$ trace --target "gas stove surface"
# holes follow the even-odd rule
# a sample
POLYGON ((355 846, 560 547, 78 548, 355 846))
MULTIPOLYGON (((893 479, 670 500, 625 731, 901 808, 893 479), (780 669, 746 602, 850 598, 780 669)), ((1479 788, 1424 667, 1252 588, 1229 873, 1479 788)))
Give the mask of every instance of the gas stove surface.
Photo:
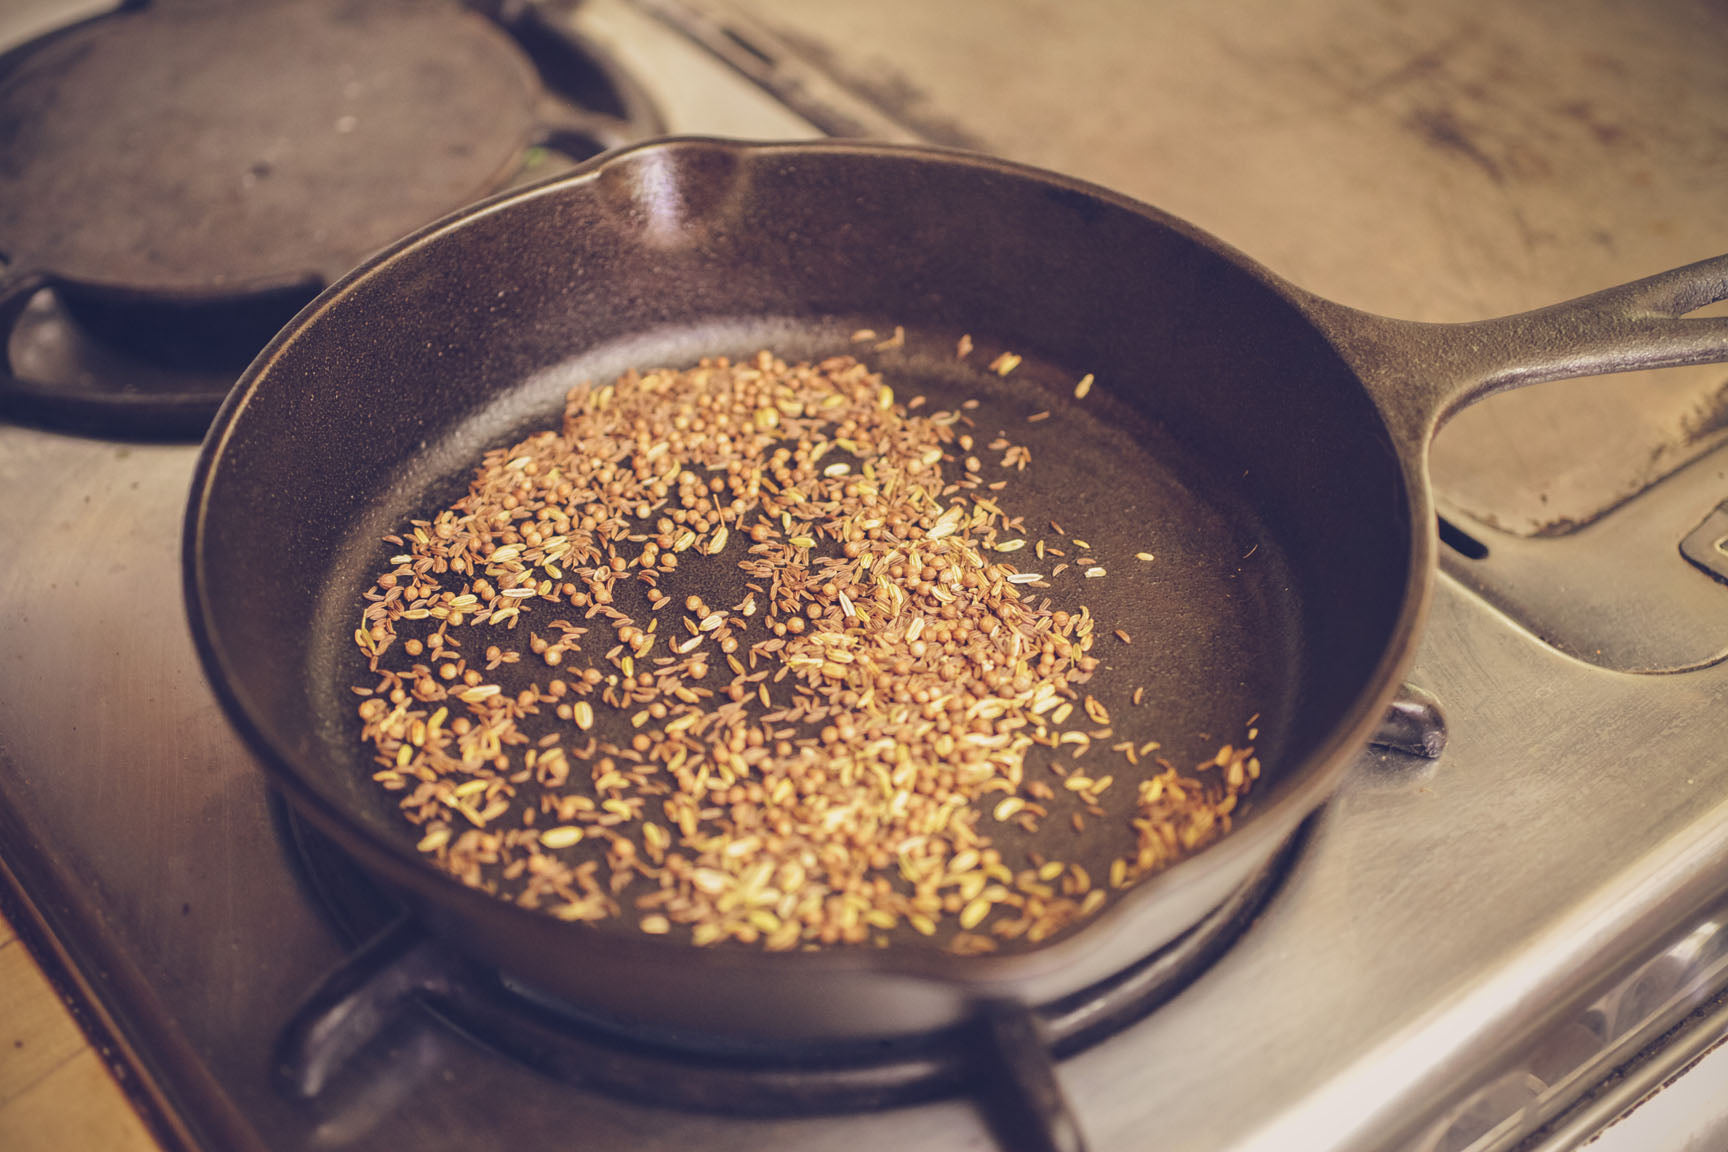
MULTIPOLYGON (((1429 1152, 1574 1146, 1725 1032, 1717 1004, 1728 970, 1728 666, 1721 662, 1728 589, 1681 558, 1678 543, 1728 492, 1728 450, 1702 447, 1664 479, 1570 539, 1565 586, 1680 588, 1678 616, 1633 597, 1556 610, 1539 559, 1511 595, 1458 553, 1442 576, 1411 681, 1438 697, 1451 739, 1440 760, 1366 752, 1312 826, 1267 908, 1223 957, 1156 1013, 1059 1064, 1057 1074, 1092 1149, 1384 1149, 1429 1152), (1610 625, 1600 645, 1577 619, 1619 613, 1648 626, 1610 625)), ((401 1022, 313 1101, 291 1100, 272 1077, 272 1052, 283 1022, 346 951, 290 863, 263 775, 227 724, 199 669, 181 609, 179 536, 195 446, 113 442, 0 424, 0 597, 10 621, 0 633, 0 873, 58 951, 173 1135, 192 1148, 289 1150, 589 1146, 617 1149, 991 1148, 997 1136, 969 1098, 827 1118, 736 1118, 636 1104, 544 1077, 418 1013, 401 1022)), ((618 0, 594 0, 569 17, 645 82, 673 130, 764 138, 812 135, 814 124, 745 83, 687 36, 618 0)), ((1487 532, 1490 564, 1513 546, 1487 532)))

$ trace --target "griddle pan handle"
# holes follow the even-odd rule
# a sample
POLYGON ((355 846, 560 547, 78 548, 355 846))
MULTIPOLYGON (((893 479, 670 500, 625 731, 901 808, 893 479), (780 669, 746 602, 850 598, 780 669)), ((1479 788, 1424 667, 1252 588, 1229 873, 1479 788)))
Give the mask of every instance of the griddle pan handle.
POLYGON ((410 917, 405 914, 378 933, 325 978, 302 1003, 281 1033, 273 1056, 278 1081, 294 1096, 308 1099, 318 1096, 337 1073, 421 996, 447 991, 454 977, 453 958, 410 917))
POLYGON ((1728 299, 1728 254, 1536 310, 1473 323, 1430 324, 1388 319, 1316 299, 1310 313, 1354 364, 1396 429, 1416 445, 1425 445, 1441 423, 1464 407, 1496 392, 1550 380, 1628 371, 1728 361, 1728 316, 1690 317, 1686 314, 1728 299))
POLYGON ((41 289, 54 287, 52 278, 30 269, 13 269, 0 274, 0 418, 76 433, 132 439, 196 439, 202 436, 226 392, 205 391, 188 393, 159 390, 126 391, 87 386, 74 381, 32 381, 15 373, 7 345, 32 299, 41 289))
POLYGON ((39 272, 27 269, 11 268, 0 274, 0 412, 9 410, 12 395, 27 387, 14 377, 9 349, 10 339, 24 312, 37 292, 49 285, 48 278, 39 272))

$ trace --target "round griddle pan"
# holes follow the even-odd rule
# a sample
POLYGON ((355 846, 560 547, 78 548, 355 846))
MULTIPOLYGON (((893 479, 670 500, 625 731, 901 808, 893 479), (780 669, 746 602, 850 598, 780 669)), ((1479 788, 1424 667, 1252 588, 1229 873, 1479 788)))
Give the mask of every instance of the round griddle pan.
POLYGON ((492 19, 459 3, 410 0, 283 0, 241 5, 155 0, 77 23, 0 56, 0 133, 7 159, 0 169, 0 345, 41 290, 50 288, 68 312, 146 362, 183 370, 159 386, 25 378, 0 354, 0 410, 42 423, 139 435, 200 435, 242 365, 301 307, 370 252, 466 203, 507 186, 534 144, 586 155, 617 142, 631 127, 600 113, 582 118, 543 90, 528 49, 553 59, 552 77, 603 72, 629 99, 627 113, 652 132, 657 118, 599 54, 575 67, 557 67, 558 54, 572 51, 534 10, 492 19))
MULTIPOLYGON (((227 711, 293 805, 402 897, 427 930, 461 952, 582 1010, 731 1035, 807 1039, 905 1034, 962 1020, 982 1000, 1046 1004, 1127 966, 1182 933, 1256 871, 1330 794, 1392 699, 1415 645, 1432 578, 1435 538, 1425 450, 1448 413, 1499 388, 1567 376, 1728 358, 1728 319, 1679 317, 1728 294, 1728 257, 1536 312, 1476 324, 1424 325, 1371 316, 1311 296, 1186 223, 1094 186, 975 155, 845 143, 769 145, 678 139, 626 151, 570 176, 470 208, 394 246, 325 292, 261 353, 224 405, 204 445, 188 512, 184 562, 190 617, 200 655, 227 711), (1266 773, 1228 836, 1129 890, 1084 927, 1039 946, 972 958, 911 946, 769 954, 749 948, 697 949, 614 925, 568 924, 467 889, 419 856, 356 737, 349 686, 366 679, 350 639, 364 589, 390 555, 380 537, 457 492, 484 449, 552 424, 572 383, 761 348, 790 358, 852 352, 886 374, 900 397, 980 398, 976 430, 1030 446, 1033 464, 1005 496, 1032 526, 1053 519, 1090 544, 1105 578, 1054 580, 1050 596, 1081 604, 1134 639, 1110 649, 1092 688, 1137 738, 1161 739, 1179 764, 1236 737, 1255 712, 1266 773), (1006 378, 985 367, 1002 350, 1025 358, 1006 378), (1072 394, 1086 373, 1097 381, 1085 401, 1072 394)), ((1103 831, 1081 838, 1062 828, 1045 853, 1102 867, 1122 846, 1103 831)))

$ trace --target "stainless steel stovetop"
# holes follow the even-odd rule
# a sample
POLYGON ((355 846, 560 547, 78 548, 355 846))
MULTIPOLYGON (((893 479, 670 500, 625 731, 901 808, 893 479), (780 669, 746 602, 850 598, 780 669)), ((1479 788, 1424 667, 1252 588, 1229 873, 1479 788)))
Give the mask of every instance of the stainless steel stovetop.
MULTIPOLYGON (((1728 1132, 1728 1105, 1697 1112, 1686 1086, 1715 1082, 1726 1056, 1713 1054, 1620 1125, 1606 1124, 1728 1034, 1728 634, 1728 586, 1687 563, 1677 545, 1728 493, 1728 450, 1700 441, 1677 469, 1556 541, 1495 529, 1456 495, 1447 508, 1488 555, 1450 557, 1412 678, 1445 706, 1451 744, 1434 763, 1387 752, 1366 753, 1316 823, 1272 903, 1224 958, 1154 1015, 1060 1065, 1059 1076, 1093 1149, 1379 1149, 1457 1152, 1518 1147, 1656 1147, 1640 1124, 1687 1123, 1719 1144, 1728 1132)), ((344 951, 285 862, 260 772, 226 724, 198 669, 181 610, 178 535, 196 447, 108 442, 0 425, 0 761, 0 863, 53 944, 175 1137, 195 1148, 305 1148, 912 1149, 992 1148, 993 1137, 969 1100, 819 1119, 735 1119, 646 1108, 562 1085, 481 1048, 431 1019, 413 1018, 313 1103, 290 1101, 273 1087, 269 1055, 281 1022, 344 951)), ((748 85, 685 35, 621 0, 594 0, 571 17, 647 81, 674 130, 760 137, 810 135, 812 124, 748 85)), ((818 119, 853 98, 788 64, 771 72, 818 119)), ((903 104, 879 132, 931 118, 903 104)), ((1620 279, 1711 250, 1629 267, 1620 279)))

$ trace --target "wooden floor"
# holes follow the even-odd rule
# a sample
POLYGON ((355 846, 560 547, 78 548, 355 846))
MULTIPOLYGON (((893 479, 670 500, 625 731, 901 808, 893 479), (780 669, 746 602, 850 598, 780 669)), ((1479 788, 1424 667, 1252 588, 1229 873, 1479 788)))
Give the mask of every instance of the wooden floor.
POLYGON ((0 917, 0 1149, 11 1152, 157 1152, 158 1147, 96 1053, 8 923, 0 917))

